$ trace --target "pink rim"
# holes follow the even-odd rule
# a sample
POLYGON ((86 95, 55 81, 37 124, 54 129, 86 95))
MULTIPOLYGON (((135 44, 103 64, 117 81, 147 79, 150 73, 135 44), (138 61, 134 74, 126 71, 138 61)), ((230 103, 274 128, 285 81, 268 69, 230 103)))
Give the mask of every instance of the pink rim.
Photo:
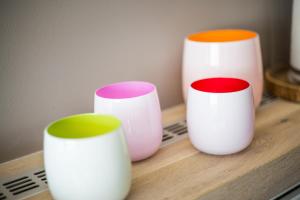
POLYGON ((108 85, 105 86, 96 90, 96 95, 103 98, 114 99, 121 99, 137 97, 145 95, 154 91, 156 87, 152 84, 147 82, 137 81, 128 81, 126 82, 121 82, 108 85))

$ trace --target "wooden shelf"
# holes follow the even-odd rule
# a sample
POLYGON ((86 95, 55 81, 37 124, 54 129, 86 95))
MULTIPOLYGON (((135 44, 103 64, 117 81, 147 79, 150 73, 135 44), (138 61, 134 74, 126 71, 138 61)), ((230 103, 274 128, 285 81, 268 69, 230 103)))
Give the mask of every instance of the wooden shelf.
MULTIPOLYGON (((300 180, 300 105, 282 100, 277 100, 262 107, 256 112, 256 129, 254 141, 247 149, 237 154, 226 156, 214 156, 201 153, 194 149, 187 138, 162 148, 158 153, 151 158, 144 161, 133 164, 133 178, 131 191, 127 199, 141 199, 145 200, 150 199, 181 199, 267 199, 275 195, 294 184, 300 180)), ((43 166, 43 161, 42 152, 37 152, 27 156, 1 164, 0 165, 0 177, 14 175, 43 166)), ((179 105, 170 109, 164 111, 163 116, 164 122, 168 124, 184 117, 185 113, 185 109, 184 105, 179 105)), ((50 192, 46 191, 28 199, 51 199, 50 192)))

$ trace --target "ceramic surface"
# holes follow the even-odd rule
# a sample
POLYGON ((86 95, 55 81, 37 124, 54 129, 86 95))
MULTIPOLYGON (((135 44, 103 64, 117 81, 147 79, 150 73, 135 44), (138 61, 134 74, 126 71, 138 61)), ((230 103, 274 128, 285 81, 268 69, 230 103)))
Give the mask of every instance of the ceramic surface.
POLYGON ((95 93, 94 108, 94 112, 98 113, 114 115, 121 119, 125 133, 132 161, 136 161, 145 159, 151 156, 159 149, 162 139, 163 133, 161 111, 156 88, 153 84, 139 81, 130 81, 128 82, 122 82, 108 85, 98 89, 95 93))
POLYGON ((188 88, 192 82, 203 78, 216 77, 234 77, 244 79, 251 83, 254 93, 254 99, 256 108, 260 103, 263 90, 263 76, 261 51, 259 39, 259 35, 255 32, 244 30, 215 30, 211 31, 203 32, 192 34, 186 38, 184 43, 183 66, 183 78, 182 76, 183 84, 182 83, 184 99, 186 100, 188 88))
POLYGON ((244 149, 251 143, 254 132, 254 106, 251 86, 245 81, 238 79, 234 79, 229 85, 227 81, 231 80, 226 78, 223 80, 211 78, 202 80, 195 85, 197 81, 193 83, 188 92, 187 107, 187 117, 188 135, 194 147, 203 152, 218 155, 223 155, 235 153, 244 149), (204 85, 204 80, 207 80, 204 85))
POLYGON ((80 200, 84 199, 95 200, 104 199, 117 200, 124 199, 129 191, 131 183, 131 163, 124 135, 121 128, 121 122, 114 117, 101 115, 100 119, 93 117, 97 114, 85 114, 68 117, 65 122, 66 117, 48 126, 44 132, 44 161, 48 184, 51 193, 54 199, 61 200, 80 200))
MULTIPOLYGON (((291 61, 291 66, 298 71, 300 71, 300 55, 299 57, 300 51, 300 1, 298 0, 294 0, 293 3, 292 25, 291 36, 291 56, 290 63, 291 61)), ((298 76, 299 78, 299 74, 298 72, 298 76)))

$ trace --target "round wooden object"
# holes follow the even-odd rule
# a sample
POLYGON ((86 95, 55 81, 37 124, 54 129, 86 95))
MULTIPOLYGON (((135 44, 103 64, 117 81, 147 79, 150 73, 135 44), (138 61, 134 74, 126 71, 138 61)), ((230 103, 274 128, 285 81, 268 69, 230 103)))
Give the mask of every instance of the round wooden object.
POLYGON ((289 73, 289 68, 281 68, 283 69, 275 70, 271 70, 269 69, 265 71, 266 85, 267 89, 274 95, 282 98, 285 99, 296 102, 300 102, 300 85, 290 82, 288 77, 289 73))

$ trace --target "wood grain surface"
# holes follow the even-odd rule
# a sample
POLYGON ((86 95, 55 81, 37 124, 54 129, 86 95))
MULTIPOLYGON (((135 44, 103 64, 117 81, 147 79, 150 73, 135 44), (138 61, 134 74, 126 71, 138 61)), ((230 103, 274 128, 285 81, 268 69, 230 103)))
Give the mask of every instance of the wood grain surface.
MULTIPOLYGON (((254 140, 248 148, 241 152, 233 155, 225 156, 213 156, 198 152, 191 144, 187 138, 165 147, 161 149, 151 158, 133 164, 133 174, 132 187, 127 199, 147 200, 148 199, 181 199, 263 199, 267 199, 282 191, 300 180, 300 105, 282 100, 277 100, 259 109, 256 114, 256 127, 254 140)), ((43 166, 43 161, 42 152, 38 152, 21 158, 0 164, 0 177, 15 175, 43 166)), ((179 105, 163 112, 164 123, 169 124, 185 117, 185 105, 179 105)), ((50 192, 46 191, 28 199, 51 199, 50 192)))

